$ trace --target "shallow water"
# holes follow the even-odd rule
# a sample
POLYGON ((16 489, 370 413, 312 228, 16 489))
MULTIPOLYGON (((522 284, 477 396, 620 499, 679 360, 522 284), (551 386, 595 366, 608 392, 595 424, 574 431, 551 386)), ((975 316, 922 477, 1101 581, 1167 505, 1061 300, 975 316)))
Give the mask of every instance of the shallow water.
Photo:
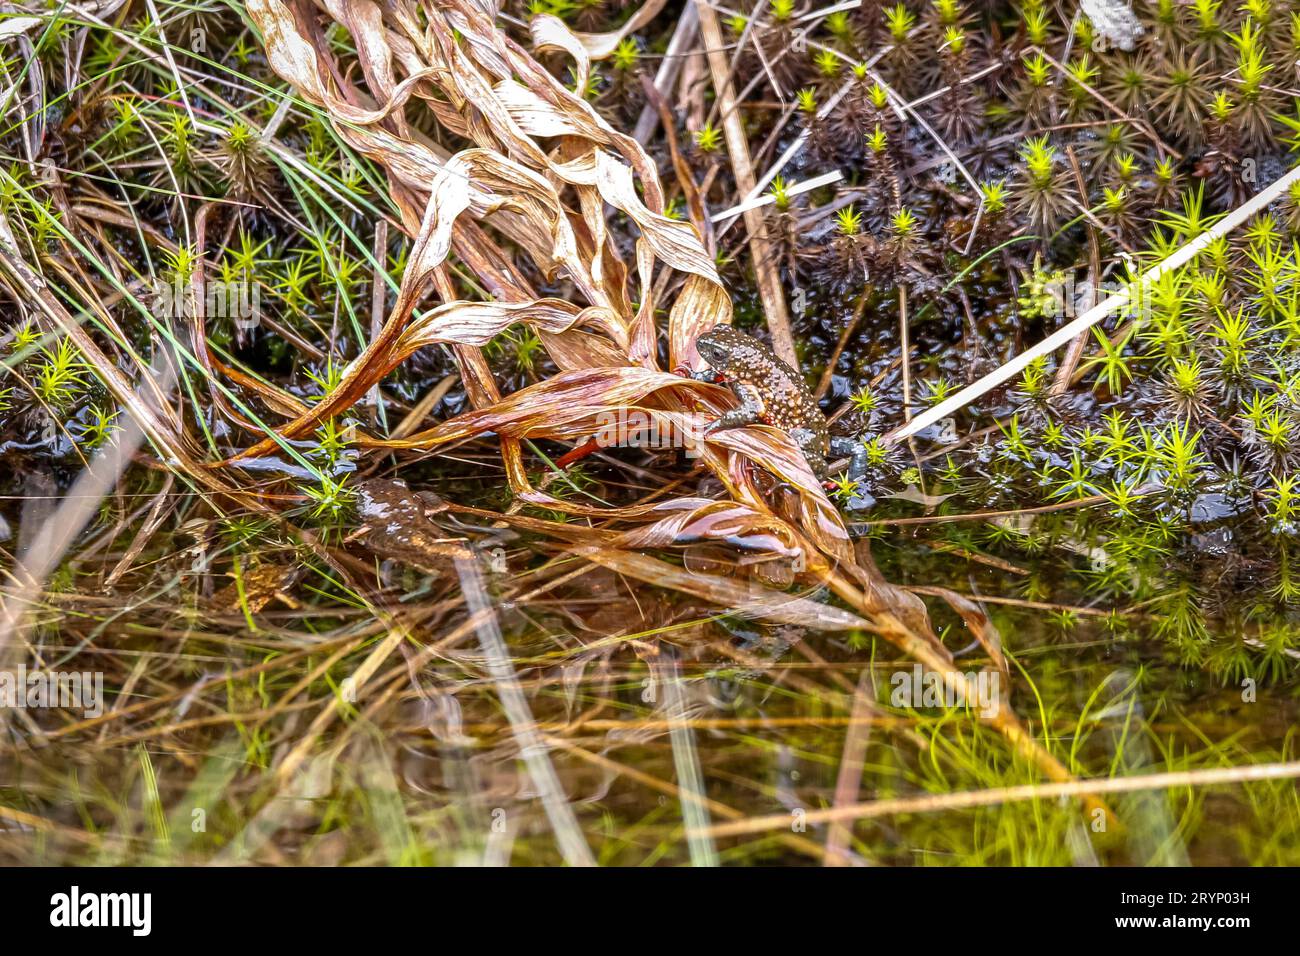
MULTIPOLYGON (((1017 799, 964 809, 925 801, 1029 783, 1038 777, 973 710, 927 705, 924 674, 871 636, 761 625, 593 568, 531 557, 527 537, 501 541, 505 566, 485 565, 486 589, 509 657, 496 659, 481 627, 458 610, 463 583, 449 570, 418 569, 337 543, 327 546, 340 567, 331 569, 260 528, 251 539, 214 526, 196 537, 156 535, 128 575, 131 591, 101 587, 133 528, 127 526, 106 551, 61 571, 32 632, 33 664, 105 673, 106 717, 86 720, 60 709, 9 713, 10 753, 0 791, 4 805, 31 815, 0 843, 9 862, 222 861, 301 862, 559 862, 554 809, 600 862, 631 865, 696 863, 822 863, 827 855, 852 865, 1295 863, 1300 846, 1294 782, 1164 787, 1106 798, 1117 819, 1097 818, 1075 800, 1017 799), (904 801, 846 831, 829 826, 816 812, 843 803, 889 808, 878 801, 904 801), (358 603, 364 600, 408 623, 409 639, 388 644, 388 631, 358 603), (376 678, 349 697, 347 682, 377 652, 376 678), (761 829, 740 835, 712 832, 721 824, 756 818, 761 829), (554 776, 518 760, 531 739, 554 776), (536 727, 501 703, 521 701, 536 727), (236 557, 244 594, 230 584, 236 557)), ((1034 735, 1079 777, 1117 777, 1264 764, 1294 758, 1297 705, 1288 681, 1224 680, 1178 660, 1148 609, 1110 617, 1114 604, 1081 594, 1061 568, 1072 556, 1057 549, 1002 559, 977 542, 967 556, 952 553, 951 526, 921 524, 878 532, 872 552, 889 580, 983 595, 1011 663, 1010 680, 982 689, 1005 695, 1034 735), (1027 575, 1058 583, 1032 600, 1017 596, 1027 575)), ((990 663, 958 619, 934 604, 935 624, 963 670, 976 675, 990 663)), ((199 510, 183 499, 177 516, 199 510)))

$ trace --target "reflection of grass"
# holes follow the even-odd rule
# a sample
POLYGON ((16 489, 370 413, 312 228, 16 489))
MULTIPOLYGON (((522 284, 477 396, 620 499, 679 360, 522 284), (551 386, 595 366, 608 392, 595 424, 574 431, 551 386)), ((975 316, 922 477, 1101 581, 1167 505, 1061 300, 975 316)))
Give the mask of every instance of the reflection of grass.
MULTIPOLYGON (((295 609, 274 602, 257 613, 258 630, 246 628, 241 606, 183 615, 176 608, 204 600, 179 579, 135 607, 129 645, 93 664, 107 668, 109 691, 122 688, 145 661, 148 675, 105 721, 55 738, 39 760, 15 753, 23 785, 4 791, 2 803, 44 821, 43 861, 151 862, 253 859, 425 864, 478 858, 508 830, 516 864, 556 861, 539 807, 520 792, 503 719, 472 642, 446 646, 413 693, 404 661, 391 659, 353 705, 338 695, 380 637, 365 598, 349 602, 329 572, 308 569, 295 609), (340 716, 321 733, 316 754, 288 781, 275 782, 278 756, 332 709, 340 716)), ((616 578, 591 571, 518 608, 517 626, 507 635, 519 678, 593 853, 603 863, 675 863, 687 860, 669 729, 646 665, 637 658, 661 639, 680 649, 688 717, 714 823, 830 806, 858 671, 870 667, 882 709, 870 726, 858 801, 1009 789, 1039 776, 971 713, 888 707, 890 672, 910 665, 835 651, 825 663, 789 651, 769 665, 760 650, 739 651, 728 633, 688 620, 594 643, 575 625, 599 612, 636 620, 654 597, 621 592, 616 578), (592 587, 610 597, 592 603, 592 587)), ((1111 778, 1259 764, 1295 759, 1295 732, 1275 735, 1294 703, 1262 687, 1256 704, 1233 703, 1237 694, 1188 694, 1175 669, 1140 664, 1142 648, 1158 647, 1147 618, 1133 617, 1118 659, 1090 616, 1081 619, 1067 646, 1049 642, 1038 611, 1011 609, 998 613, 1003 635, 1014 635, 1013 700, 1046 748, 1080 778, 1111 778)), ((1117 795, 1111 802, 1124 829, 1098 832, 1076 803, 1047 799, 889 815, 854 827, 849 849, 875 862, 908 865, 1070 865, 1090 860, 1137 865, 1165 862, 1295 864, 1300 844, 1293 782, 1265 781, 1207 788, 1184 787, 1117 795)), ((716 841, 722 863, 819 861, 827 837, 821 824, 716 841)), ((82 608, 46 636, 68 645, 100 630, 121 611, 73 590, 46 611, 82 608)), ((414 620, 438 614, 454 593, 445 581, 403 609, 414 620)), ((241 550, 263 563, 279 560, 275 547, 260 548, 242 532, 241 550)), ((541 564, 533 584, 499 583, 498 601, 526 592, 548 576, 541 564)), ((165 561, 175 542, 161 538, 142 557, 142 576, 153 553, 165 561)), ((570 561, 548 574, 556 582, 578 568, 570 561)), ((456 614, 425 641, 456 630, 456 614)))

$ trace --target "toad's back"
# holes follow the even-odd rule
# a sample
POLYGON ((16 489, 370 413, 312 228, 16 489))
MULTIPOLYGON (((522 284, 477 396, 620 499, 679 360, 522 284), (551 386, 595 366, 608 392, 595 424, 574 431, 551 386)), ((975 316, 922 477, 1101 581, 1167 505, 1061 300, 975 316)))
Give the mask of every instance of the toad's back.
POLYGON ((763 343, 730 327, 720 326, 706 334, 712 347, 709 351, 710 365, 730 384, 747 386, 755 391, 762 404, 761 421, 792 434, 802 431, 812 434, 812 444, 824 451, 830 438, 825 419, 813 396, 800 375, 763 343))

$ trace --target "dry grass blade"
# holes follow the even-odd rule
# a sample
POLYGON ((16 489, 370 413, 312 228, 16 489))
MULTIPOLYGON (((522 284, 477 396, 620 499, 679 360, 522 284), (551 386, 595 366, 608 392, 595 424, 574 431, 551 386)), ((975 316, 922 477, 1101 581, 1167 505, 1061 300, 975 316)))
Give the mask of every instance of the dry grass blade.
MULTIPOLYGON (((871 738, 870 714, 876 708, 871 670, 864 670, 855 692, 853 708, 837 775, 834 797, 834 806, 839 809, 856 803, 862 778, 867 748, 871 738)), ((846 866, 854 862, 848 848, 851 835, 849 828, 836 821, 828 830, 826 841, 825 866, 846 866)))
POLYGON ((706 834, 710 824, 707 805, 702 798, 705 793, 704 779, 693 730, 688 721, 686 700, 682 684, 682 677, 675 656, 665 652, 651 667, 656 673, 656 683, 664 693, 664 708, 668 715, 670 740, 681 797, 682 815, 687 827, 689 852, 694 866, 717 866, 719 861, 714 841, 706 834))
POLYGON ((576 554, 594 563, 647 583, 692 594, 741 616, 777 624, 799 625, 824 631, 874 630, 872 623, 857 615, 808 598, 766 588, 751 582, 694 572, 642 554, 616 551, 608 548, 580 547, 574 549, 576 554))
POLYGON ((127 410, 145 437, 166 461, 172 462, 175 468, 210 491, 245 498, 250 496, 235 493, 232 486, 209 471, 198 459, 186 440, 179 420, 166 401, 166 393, 155 379, 147 373, 148 366, 137 356, 133 356, 141 373, 141 390, 139 394, 117 363, 108 356, 52 292, 47 283, 25 259, 8 221, 0 215, 0 262, 24 300, 31 303, 44 314, 53 326, 74 343, 119 406, 127 410))

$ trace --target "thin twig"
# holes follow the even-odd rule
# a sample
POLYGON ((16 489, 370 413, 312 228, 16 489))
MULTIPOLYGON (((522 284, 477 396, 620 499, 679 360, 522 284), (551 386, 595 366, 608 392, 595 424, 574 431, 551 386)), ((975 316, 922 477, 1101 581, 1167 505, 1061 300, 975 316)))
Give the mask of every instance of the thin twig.
POLYGON ((1070 82, 1078 86, 1109 108, 1124 121, 1136 126, 1164 153, 1181 161, 1185 157, 1163 141, 1149 122, 1131 117, 1094 88, 1068 71, 1068 69, 1046 51, 1038 47, 1032 47, 1033 52, 1037 52, 1064 76, 1069 77, 1070 82))
POLYGON ((860 295, 852 317, 841 332, 834 349, 828 360, 820 380, 814 391, 814 397, 819 400, 824 397, 833 382, 835 369, 839 359, 852 335, 857 328, 865 312, 868 296, 865 291, 860 295))
MULTIPOLYGON (((1081 333, 1070 345, 1050 389, 1050 394, 1057 395, 1063 394, 1068 388, 1073 374, 1079 363, 1088 340, 1086 333, 1081 333)), ((1101 254, 1097 231, 1090 220, 1087 232, 1090 263, 1088 308, 1096 304, 1097 285, 1101 280, 1101 254)), ((1087 189, 1080 164, 1072 146, 1067 146, 1066 151, 1082 202, 1087 203, 1087 189)), ((1069 306, 1073 303, 1062 303, 1069 306)))

